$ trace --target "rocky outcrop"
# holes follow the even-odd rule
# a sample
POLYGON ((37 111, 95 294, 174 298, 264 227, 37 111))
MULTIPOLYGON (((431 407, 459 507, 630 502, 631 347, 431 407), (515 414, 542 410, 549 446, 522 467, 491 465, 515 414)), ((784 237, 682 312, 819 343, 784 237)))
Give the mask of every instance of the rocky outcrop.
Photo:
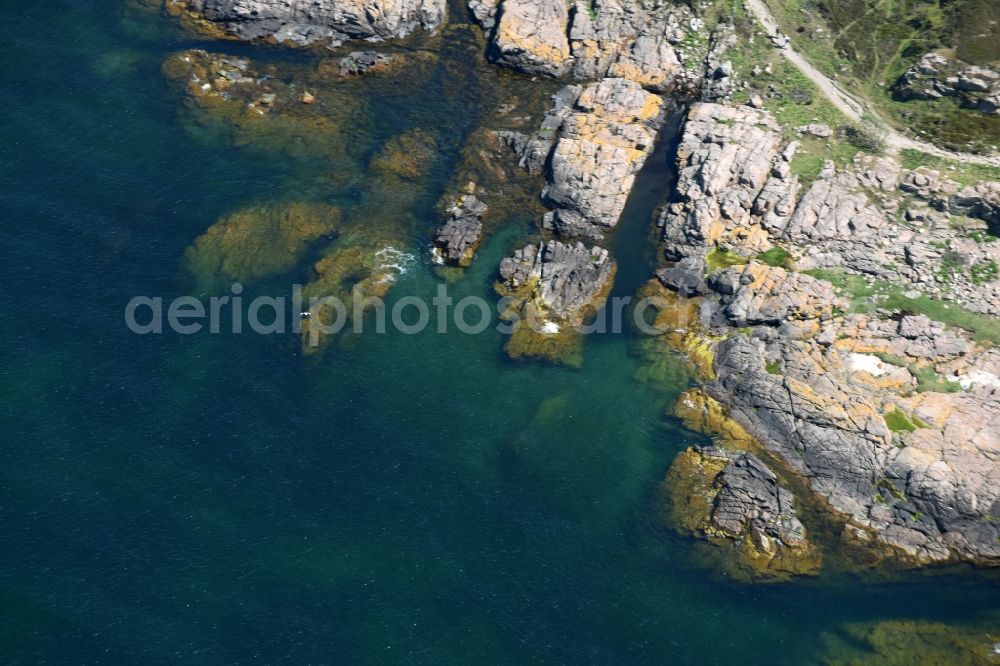
POLYGON ((568 21, 568 10, 565 0, 503 0, 497 12, 494 30, 488 54, 492 61, 528 74, 558 77, 566 73, 570 65, 570 49, 565 27, 568 21))
POLYGON ((795 186, 788 165, 789 157, 779 152, 781 142, 777 124, 767 112, 749 108, 700 103, 691 106, 678 152, 679 172, 677 187, 678 201, 667 207, 661 216, 668 255, 677 259, 693 255, 702 256, 717 245, 738 246, 746 250, 763 250, 768 248, 767 234, 761 225, 761 218, 772 214, 783 219, 793 205, 795 186))
POLYGON ((685 29, 681 25, 690 20, 690 13, 685 6, 643 2, 639 0, 578 0, 568 3, 562 0, 470 0, 469 7, 475 19, 491 32, 488 54, 494 62, 527 74, 557 77, 569 74, 576 80, 591 81, 607 78, 625 78, 656 92, 669 91, 680 72, 680 66, 674 46, 685 38, 685 29))
POLYGON ((955 97, 965 107, 991 114, 1000 114, 1000 72, 988 68, 972 65, 967 65, 937 52, 931 52, 922 57, 918 62, 901 76, 894 87, 894 92, 897 97, 904 100, 915 99, 932 100, 944 97, 955 97))
POLYGON ((790 238, 800 241, 844 240, 859 236, 876 234, 887 224, 879 210, 872 205, 861 191, 857 179, 846 173, 833 174, 828 171, 825 177, 821 177, 806 191, 785 228, 774 228, 784 238, 790 238))
POLYGON ((1000 402, 987 386, 977 394, 943 394, 907 399, 873 376, 887 374, 883 369, 837 349, 822 351, 817 342, 789 340, 768 344, 736 335, 719 345, 715 365, 717 380, 708 386, 710 392, 730 407, 732 417, 809 481, 811 488, 859 525, 873 529, 880 541, 896 547, 915 563, 940 560, 957 556, 982 562, 1000 562, 1000 527, 991 518, 1000 507, 1000 435, 1000 402), (780 375, 767 369, 779 365, 780 375))
POLYGON ((754 262, 746 266, 732 267, 712 276, 709 282, 713 290, 721 295, 719 313, 729 325, 740 327, 763 324, 776 326, 788 320, 806 320, 832 317, 833 309, 839 303, 830 284, 806 275, 787 271, 779 267, 772 267, 754 262))
MULTIPOLYGON (((707 391, 733 421, 849 523, 843 528, 844 550, 868 563, 883 557, 914 564, 953 559, 1000 565, 1000 446, 1000 353, 977 344, 969 334, 914 313, 941 307, 943 321, 961 321, 954 305, 928 304, 921 290, 951 297, 965 308, 993 307, 1000 244, 985 232, 996 227, 1000 186, 987 182, 965 188, 928 169, 906 172, 892 159, 857 158, 853 166, 839 169, 829 162, 801 197, 790 167, 796 144, 783 147, 779 128, 765 111, 699 103, 691 108, 678 153, 679 176, 674 199, 661 216, 667 258, 673 261, 649 284, 674 291, 673 313, 656 317, 669 325, 660 339, 666 348, 687 352, 707 391), (872 311, 871 315, 846 314, 854 307, 872 311), (797 271, 825 269, 810 276, 797 271), (907 283, 920 290, 898 290, 907 283)), ((989 322, 967 318, 969 326, 991 336, 989 322)))
POLYGON ((457 266, 466 267, 471 264, 482 235, 482 218, 488 208, 473 195, 464 195, 451 210, 449 218, 436 234, 433 252, 434 261, 457 266))
POLYGON ((543 226, 563 236, 579 236, 598 240, 616 225, 623 211, 636 175, 652 150, 657 132, 664 118, 665 102, 658 96, 644 91, 639 85, 624 79, 607 79, 580 89, 571 109, 565 114, 548 160, 547 184, 542 194, 543 202, 556 209, 544 219, 543 226))
POLYGON ((245 40, 272 39, 280 43, 303 45, 322 43, 337 45, 352 38, 376 41, 405 37, 418 30, 435 31, 446 19, 446 0, 170 0, 223 29, 226 33, 245 40))
POLYGON ((689 449, 676 456, 665 485, 670 497, 670 522, 676 529, 708 539, 720 545, 732 544, 736 547, 736 564, 753 577, 781 578, 796 574, 816 574, 820 568, 820 554, 807 540, 806 531, 798 517, 791 492, 781 486, 775 474, 757 457, 748 452, 733 452, 715 446, 689 449))
POLYGON ((531 136, 518 132, 502 132, 498 135, 515 151, 522 166, 535 174, 546 173, 546 185, 542 193, 542 201, 554 210, 543 217, 542 226, 564 237, 580 237, 599 240, 616 225, 623 211, 636 176, 651 152, 666 112, 666 100, 627 80, 611 78, 586 86, 567 86, 553 96, 553 106, 547 113, 538 132, 531 136))
POLYGON ((392 61, 394 57, 373 51, 355 51, 339 59, 338 64, 340 76, 357 76, 368 72, 374 70, 387 67, 392 61))
POLYGON ((690 15, 682 7, 668 4, 641 3, 634 0, 575 0, 569 34, 573 59, 572 75, 579 80, 595 80, 607 77, 624 78, 635 82, 650 90, 664 92, 671 88, 681 67, 673 46, 683 40, 685 32, 680 23, 690 15))
POLYGON ((1000 182, 985 182, 974 186, 968 186, 949 197, 949 211, 953 214, 963 215, 983 220, 1000 234, 1000 182))
POLYGON ((572 322, 578 319, 585 307, 594 303, 609 286, 614 270, 614 263, 603 248, 586 246, 581 243, 568 244, 557 241, 549 241, 539 245, 529 245, 515 252, 513 256, 504 259, 500 265, 500 288, 509 294, 517 294, 525 291, 540 315, 553 322, 572 322))
POLYGON ((576 365, 581 361, 579 357, 582 336, 578 327, 602 306, 611 286, 616 267, 604 248, 586 246, 581 243, 568 244, 557 241, 550 241, 537 245, 529 245, 516 251, 512 257, 505 258, 500 265, 496 291, 508 300, 504 316, 515 328, 504 349, 513 358, 536 358, 576 365))

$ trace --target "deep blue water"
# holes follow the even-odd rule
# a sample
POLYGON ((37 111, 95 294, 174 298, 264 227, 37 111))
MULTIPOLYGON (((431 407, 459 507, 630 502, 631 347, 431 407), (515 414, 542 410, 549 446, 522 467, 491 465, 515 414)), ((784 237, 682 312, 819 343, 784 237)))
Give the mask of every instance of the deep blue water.
MULTIPOLYGON (((302 359, 294 336, 135 336, 123 325, 124 306, 133 295, 178 296, 192 288, 182 264, 185 249, 222 215, 242 205, 317 189, 316 163, 196 140, 181 127, 180 100, 161 75, 161 61, 193 41, 158 16, 126 12, 123 0, 59 0, 30 6, 3 0, 5 24, 0 41, 0 213, 4 315, 0 321, 0 527, 0 659, 6 663, 519 663, 802 663, 815 656, 823 634, 846 622, 896 617, 966 620, 998 605, 1000 589, 980 576, 912 577, 883 583, 841 577, 766 587, 730 583, 696 561, 698 550, 659 526, 657 488, 676 451, 701 440, 664 414, 684 382, 658 390, 633 380, 638 364, 625 335, 590 340, 582 370, 509 363, 502 357, 500 334, 368 336, 316 359, 302 359)), ((651 198, 669 170, 662 152, 640 187, 612 249, 628 264, 618 279, 639 285, 651 198)), ((447 117, 462 132, 473 128, 476 97, 460 115, 439 113, 440 92, 431 87, 419 97, 375 99, 381 132, 447 117)), ((488 296, 497 261, 531 232, 521 219, 490 240, 456 294, 488 296)), ((439 142, 441 155, 426 201, 414 202, 411 252, 420 257, 437 196, 457 153, 460 139, 439 142)), ((393 296, 432 295, 440 279, 419 259, 398 284, 393 296)))

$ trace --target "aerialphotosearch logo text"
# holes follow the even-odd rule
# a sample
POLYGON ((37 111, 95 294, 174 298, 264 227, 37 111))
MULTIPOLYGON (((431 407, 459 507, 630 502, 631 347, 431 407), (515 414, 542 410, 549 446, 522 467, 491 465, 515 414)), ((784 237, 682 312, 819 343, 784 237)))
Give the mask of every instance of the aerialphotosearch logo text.
MULTIPOLYGON (((169 332, 182 335, 251 333, 265 335, 306 332, 306 344, 318 347, 323 337, 344 332, 384 334, 391 329, 406 335, 418 335, 433 325, 434 332, 445 334, 453 330, 470 335, 480 334, 492 327, 503 334, 513 334, 523 325, 540 334, 561 333, 568 324, 551 320, 530 304, 514 313, 508 296, 494 302, 478 296, 466 296, 457 300, 449 294, 448 285, 439 285, 435 296, 429 300, 413 295, 400 297, 389 306, 383 298, 365 295, 360 286, 355 286, 349 299, 330 296, 304 298, 302 285, 293 285, 289 296, 258 296, 246 300, 243 285, 235 282, 228 293, 203 300, 193 296, 183 296, 167 300, 162 297, 136 296, 125 306, 124 317, 128 330, 139 335, 157 335, 169 332)), ((654 336, 667 331, 651 321, 656 310, 667 305, 661 298, 649 297, 635 301, 627 296, 610 298, 600 310, 591 309, 571 330, 580 334, 621 334, 629 322, 641 333, 654 336)))

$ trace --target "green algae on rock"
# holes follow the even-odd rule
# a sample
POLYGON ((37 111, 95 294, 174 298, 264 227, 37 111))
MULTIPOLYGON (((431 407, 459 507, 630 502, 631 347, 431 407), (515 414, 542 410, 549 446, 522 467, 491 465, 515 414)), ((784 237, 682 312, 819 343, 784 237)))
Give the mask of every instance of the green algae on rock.
POLYGON ((353 322, 355 329, 361 325, 360 317, 375 307, 374 300, 386 297, 411 258, 402 248, 407 246, 404 221, 408 213, 424 195, 428 176, 436 155, 437 140, 432 133, 418 128, 401 134, 389 140, 370 160, 369 169, 373 176, 365 203, 352 211, 342 233, 314 265, 312 278, 303 290, 304 297, 321 299, 333 296, 346 307, 342 314, 330 303, 321 303, 308 319, 303 321, 302 338, 304 353, 316 353, 330 338, 329 329, 341 318, 353 322))
POLYGON ((729 549, 732 576, 757 581, 784 580, 797 575, 814 575, 819 572, 822 560, 820 551, 808 541, 805 529, 797 517, 790 492, 780 485, 776 476, 753 454, 732 452, 716 447, 688 448, 677 456, 663 485, 668 498, 667 520, 678 531, 705 539, 714 544, 729 549))
POLYGON ((364 135, 366 125, 363 98, 339 93, 333 86, 320 90, 306 79, 303 68, 288 64, 258 63, 242 58, 212 53, 202 50, 190 50, 176 54, 165 61, 163 68, 168 78, 184 88, 184 107, 194 121, 187 126, 196 134, 208 132, 210 136, 221 136, 234 145, 284 153, 295 156, 320 156, 333 159, 346 157, 358 134, 364 135), (344 131, 350 129, 350 138, 344 131))
POLYGON ((935 666, 946 664, 957 666, 993 666, 1000 662, 1000 618, 993 617, 993 621, 967 625, 952 624, 915 620, 890 620, 867 624, 847 624, 837 632, 824 634, 826 648, 817 661, 828 666, 935 666))
POLYGON ((275 203, 247 208, 225 216, 197 239, 187 251, 185 257, 188 268, 204 286, 209 286, 223 280, 250 282, 285 272, 293 268, 313 243, 338 232, 342 215, 338 208, 325 204, 306 202, 293 202, 288 204, 275 203))

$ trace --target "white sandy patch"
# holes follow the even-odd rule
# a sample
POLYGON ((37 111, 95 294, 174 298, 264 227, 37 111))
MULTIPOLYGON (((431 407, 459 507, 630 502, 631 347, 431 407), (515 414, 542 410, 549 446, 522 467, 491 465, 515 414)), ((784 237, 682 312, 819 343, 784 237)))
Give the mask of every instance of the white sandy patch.
POLYGON ((870 354, 851 353, 848 358, 849 366, 852 371, 860 371, 869 373, 874 377, 881 377, 888 373, 888 370, 885 363, 875 356, 870 354))
POLYGON ((958 382, 963 388, 967 390, 974 386, 983 386, 993 388, 1000 388, 1000 377, 992 373, 978 370, 974 370, 958 378, 958 382))

